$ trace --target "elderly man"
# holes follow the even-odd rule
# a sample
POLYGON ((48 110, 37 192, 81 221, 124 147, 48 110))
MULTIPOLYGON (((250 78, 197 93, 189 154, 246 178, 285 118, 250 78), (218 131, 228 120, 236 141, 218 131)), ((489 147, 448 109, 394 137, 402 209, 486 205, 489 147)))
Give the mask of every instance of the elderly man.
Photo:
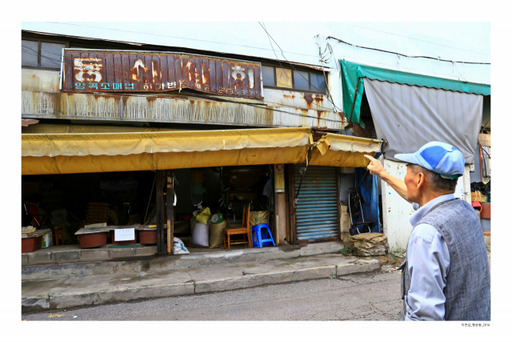
POLYGON ((365 156, 369 161, 368 170, 386 182, 417 209, 410 219, 413 229, 409 238, 405 261, 402 267, 402 293, 404 302, 403 319, 408 320, 490 320, 490 274, 485 244, 479 219, 472 206, 460 199, 453 197, 458 177, 463 174, 465 161, 461 152, 449 144, 438 142, 431 142, 424 145, 416 153, 395 155, 396 159, 407 162, 407 172, 403 181, 390 175, 379 161, 370 156, 365 156))

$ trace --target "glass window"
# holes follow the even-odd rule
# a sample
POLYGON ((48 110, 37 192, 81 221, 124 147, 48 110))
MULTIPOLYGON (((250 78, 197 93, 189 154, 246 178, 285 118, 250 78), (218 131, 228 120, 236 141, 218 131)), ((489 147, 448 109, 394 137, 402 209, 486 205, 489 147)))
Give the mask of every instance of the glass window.
POLYGON ((311 80, 311 90, 317 92, 325 93, 326 89, 326 86, 323 73, 312 73, 310 74, 311 80))
POLYGON ((38 65, 38 42, 34 41, 22 40, 22 66, 26 66, 37 67, 38 65))
POLYGON ((65 44, 41 42, 41 67, 50 68, 60 68, 60 64, 62 52, 62 49, 65 48, 65 44))
POLYGON ((262 66, 263 80, 263 85, 266 86, 275 86, 276 84, 275 82, 274 67, 264 66, 262 66))
POLYGON ((294 89, 301 90, 308 90, 310 89, 309 84, 309 73, 304 71, 300 71, 294 70, 293 73, 294 89))
POLYGON ((292 68, 281 68, 270 66, 262 66, 263 85, 265 86, 282 88, 291 89, 299 91, 308 91, 321 93, 325 94, 326 90, 326 83, 323 72, 317 71, 312 71, 296 70, 292 68))
POLYGON ((292 70, 290 69, 279 68, 275 68, 276 72, 276 85, 277 87, 288 88, 293 88, 292 79, 292 70))

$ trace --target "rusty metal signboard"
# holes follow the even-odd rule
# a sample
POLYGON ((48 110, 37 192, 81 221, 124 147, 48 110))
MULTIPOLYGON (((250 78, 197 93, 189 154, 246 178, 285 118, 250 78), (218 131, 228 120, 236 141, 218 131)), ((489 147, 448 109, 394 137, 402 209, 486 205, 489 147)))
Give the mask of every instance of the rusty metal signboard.
POLYGON ((261 65, 256 62, 241 61, 237 60, 176 53, 133 51, 95 50, 64 49, 62 72, 62 89, 67 92, 91 93, 96 92, 140 92, 151 92, 156 93, 189 89, 216 95, 262 99, 261 65))

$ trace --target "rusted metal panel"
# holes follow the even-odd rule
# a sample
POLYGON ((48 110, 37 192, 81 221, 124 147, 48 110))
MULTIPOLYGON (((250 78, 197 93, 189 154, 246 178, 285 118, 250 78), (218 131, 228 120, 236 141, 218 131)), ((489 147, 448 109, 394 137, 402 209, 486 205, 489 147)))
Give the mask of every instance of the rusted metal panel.
POLYGON ((62 87, 64 91, 85 93, 98 92, 159 92, 178 91, 185 88, 216 95, 258 99, 262 99, 261 63, 184 54, 136 51, 92 50, 64 49, 62 87))
MULTIPOLYGON (((240 98, 236 101, 217 101, 200 96, 194 96, 175 93, 140 93, 104 92, 92 93, 60 92, 59 87, 60 72, 22 68, 22 118, 42 119, 47 118, 116 121, 158 122, 175 123, 194 123, 220 125, 267 127, 298 127, 298 126, 323 128, 331 130, 342 130, 347 123, 343 113, 335 111, 325 95, 298 92, 268 88, 264 88, 264 103, 257 99, 244 99, 240 98)), ((215 76, 214 69, 217 61, 211 60, 209 66, 211 75, 215 76)), ((121 62, 129 57, 120 55, 121 62)), ((167 68, 168 74, 172 70, 167 68)))
MULTIPOLYGON (((346 123, 340 113, 315 109, 303 109, 290 107, 285 105, 272 107, 266 106, 255 106, 250 103, 217 101, 180 94, 165 95, 152 93, 143 95, 112 93, 93 94, 85 93, 59 93, 22 90, 21 95, 21 111, 23 119, 54 119, 129 122, 192 123, 212 125, 224 125, 262 127, 317 127, 341 131, 346 123)), ((303 100, 298 96, 297 102, 303 100)))

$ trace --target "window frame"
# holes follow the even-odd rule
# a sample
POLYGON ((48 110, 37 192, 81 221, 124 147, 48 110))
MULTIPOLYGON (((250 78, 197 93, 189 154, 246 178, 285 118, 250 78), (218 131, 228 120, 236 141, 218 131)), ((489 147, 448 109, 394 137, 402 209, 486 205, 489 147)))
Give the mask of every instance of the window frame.
POLYGON ((61 67, 60 62, 60 56, 58 66, 54 67, 43 66, 41 65, 42 55, 42 43, 57 44, 63 44, 63 49, 69 47, 69 42, 64 40, 41 39, 33 38, 26 38, 22 37, 22 68, 27 68, 47 70, 60 70, 61 67), (23 65, 23 41, 37 42, 37 66, 31 65, 23 65))
POLYGON ((263 87, 266 88, 286 90, 294 91, 299 92, 305 92, 322 94, 326 95, 328 86, 328 80, 325 79, 323 71, 315 70, 304 68, 298 68, 291 66, 281 66, 262 64, 262 67, 272 68, 274 76, 273 85, 265 85, 265 78, 263 81, 263 87), (292 79, 291 78, 292 88, 286 87, 277 86, 277 69, 283 69, 291 71, 292 79), (294 72, 300 72, 298 73, 308 72, 308 83, 309 89, 301 89, 295 87, 294 76, 294 72), (312 89, 311 74, 320 75, 324 82, 324 90, 322 91, 312 89))

